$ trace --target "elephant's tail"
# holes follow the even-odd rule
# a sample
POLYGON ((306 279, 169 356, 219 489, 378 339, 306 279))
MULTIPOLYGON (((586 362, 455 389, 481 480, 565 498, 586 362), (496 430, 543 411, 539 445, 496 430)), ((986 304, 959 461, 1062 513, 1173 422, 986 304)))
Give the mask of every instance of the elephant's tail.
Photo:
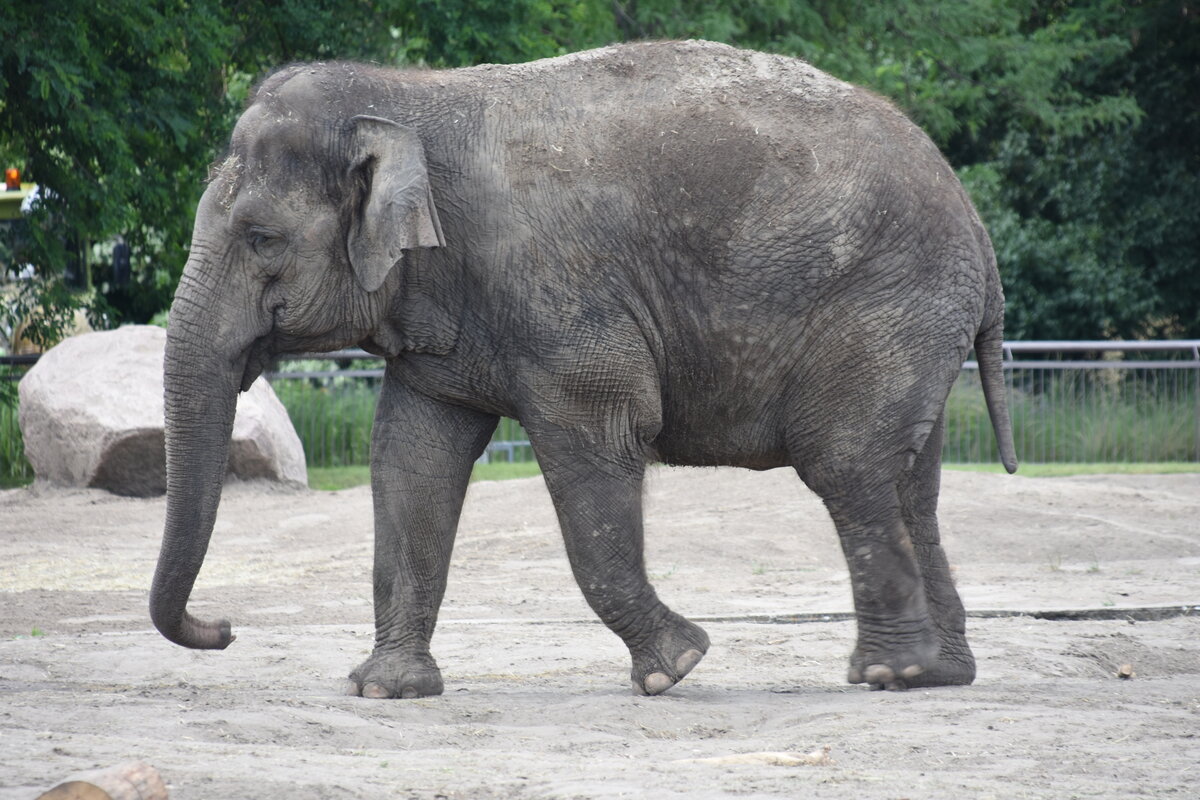
POLYGON ((974 345, 983 391, 991 423, 997 439, 1001 462, 1010 474, 1015 472, 1018 466, 1013 438, 1012 425, 1008 410, 1006 388, 1003 372, 1003 299, 999 303, 1000 311, 995 320, 987 320, 977 334, 974 345))

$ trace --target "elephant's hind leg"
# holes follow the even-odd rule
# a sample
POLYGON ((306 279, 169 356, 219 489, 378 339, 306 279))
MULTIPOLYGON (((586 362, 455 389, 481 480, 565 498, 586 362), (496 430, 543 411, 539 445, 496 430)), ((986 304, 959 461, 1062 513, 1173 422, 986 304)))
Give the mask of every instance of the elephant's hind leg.
POLYGON ((374 653, 350 674, 352 693, 373 698, 410 698, 443 693, 443 681, 429 646, 446 585, 448 567, 458 521, 473 463, 483 451, 497 423, 497 417, 429 400, 389 376, 379 400, 372 440, 372 481, 375 521, 374 593, 376 625, 374 653))
POLYGON ((926 596, 924 581, 898 491, 898 476, 904 463, 899 448, 879 445, 865 437, 856 438, 831 426, 796 447, 793 452, 806 454, 805 461, 796 460, 799 476, 823 501, 833 520, 849 569, 857 626, 857 643, 851 655, 847 678, 850 683, 866 683, 882 688, 901 689, 923 672, 933 669, 938 659, 939 639, 926 596))
POLYGON ((642 486, 645 463, 638 454, 600 451, 574 432, 531 428, 530 434, 557 511, 571 567, 585 598, 604 623, 626 643, 632 658, 631 677, 635 693, 657 695, 674 686, 698 664, 710 645, 706 632, 668 608, 657 596, 646 575, 643 556, 642 486))
POLYGON ((821 494, 835 523, 850 572, 857 625, 857 643, 851 656, 847 678, 850 683, 867 683, 877 688, 904 689, 911 680, 934 667, 937 662, 939 645, 936 629, 931 618, 920 571, 894 486, 876 484, 864 475, 846 481, 847 492, 821 494))
POLYGON ((965 636, 965 610, 954 585, 946 555, 941 545, 937 517, 944 419, 939 419, 911 469, 902 474, 898 488, 902 516, 908 528, 916 559, 921 572, 929 611, 937 630, 940 644, 938 660, 934 666, 907 682, 909 687, 918 687, 971 684, 975 676, 975 661, 965 636))
POLYGON ((939 484, 942 423, 940 418, 925 438, 910 465, 902 466, 885 457, 876 462, 868 451, 844 460, 845 466, 833 466, 824 460, 808 464, 800 474, 824 501, 836 525, 850 571, 858 628, 857 644, 850 658, 848 682, 870 684, 872 688, 901 690, 911 687, 966 684, 974 679, 974 660, 965 638, 964 611, 950 575, 948 562, 940 544, 936 514, 939 484))

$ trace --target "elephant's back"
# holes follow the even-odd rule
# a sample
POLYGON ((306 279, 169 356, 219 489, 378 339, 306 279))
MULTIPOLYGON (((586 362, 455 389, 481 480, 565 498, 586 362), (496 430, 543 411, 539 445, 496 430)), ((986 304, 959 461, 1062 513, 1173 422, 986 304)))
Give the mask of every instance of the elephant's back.
POLYGON ((713 238, 724 236, 738 244, 777 241, 777 230, 796 237, 818 217, 852 218, 860 227, 887 204, 903 211, 918 195, 948 208, 961 204, 954 174, 928 137, 885 99, 837 79, 800 60, 702 41, 622 44, 518 65, 472 67, 447 73, 468 86, 470 96, 487 100, 479 108, 478 173, 495 177, 523 212, 540 216, 560 205, 593 218, 595 210, 631 226, 625 235, 637 239, 637 226, 678 225, 684 238, 702 233, 696 247, 711 251, 713 238))
POLYGON ((853 85, 842 81, 797 58, 742 49, 711 41, 689 40, 624 43, 519 64, 501 65, 488 64, 454 70, 456 76, 488 85, 504 82, 535 84, 543 80, 558 83, 572 80, 625 88, 644 83, 670 84, 683 93, 706 95, 715 91, 731 101, 760 85, 775 86, 794 95, 816 98, 846 96, 858 91, 853 85))

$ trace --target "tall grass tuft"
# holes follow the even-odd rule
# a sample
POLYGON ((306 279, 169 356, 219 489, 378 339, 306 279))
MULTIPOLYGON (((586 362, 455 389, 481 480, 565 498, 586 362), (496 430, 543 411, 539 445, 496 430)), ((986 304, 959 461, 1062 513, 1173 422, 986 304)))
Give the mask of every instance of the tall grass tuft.
MULTIPOLYGON (((1018 458, 1033 463, 1200 462, 1200 393, 1195 385, 1199 376, 1192 370, 1107 369, 1083 371, 1015 368, 1012 373, 1008 400, 1018 458)), ((942 460, 951 463, 990 463, 998 460, 997 450, 976 372, 963 370, 951 393, 946 410, 947 428, 942 460)))
POLYGON ((289 415, 303 445, 308 467, 337 467, 369 464, 371 432, 378 392, 370 379, 351 379, 337 378, 316 380, 300 379, 275 380, 273 388, 289 415))
MULTIPOLYGON (((276 378, 271 385, 287 410, 302 442, 309 467, 326 468, 369 464, 371 431, 378 394, 378 378, 362 378, 323 377, 319 378, 276 378)), ((527 463, 535 460, 525 432, 514 419, 501 418, 484 461, 491 463, 527 463)))
POLYGON ((0 488, 9 488, 30 483, 34 477, 33 469, 24 455, 23 440, 19 425, 18 412, 17 380, 7 377, 14 373, 13 368, 0 365, 0 488))

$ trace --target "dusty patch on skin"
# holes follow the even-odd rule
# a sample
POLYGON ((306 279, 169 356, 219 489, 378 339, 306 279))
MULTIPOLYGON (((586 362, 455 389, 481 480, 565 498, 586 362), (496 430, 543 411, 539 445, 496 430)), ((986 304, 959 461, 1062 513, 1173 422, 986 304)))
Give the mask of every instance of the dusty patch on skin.
POLYGON ((221 162, 210 167, 208 179, 210 184, 219 186, 220 190, 216 197, 216 201, 226 212, 230 211, 237 196, 244 170, 244 164, 239 154, 233 153, 228 156, 221 162))
POLYGON ((728 90, 740 86, 748 80, 768 82, 776 87, 784 86, 789 94, 813 98, 844 96, 856 91, 854 87, 827 74, 798 59, 775 55, 740 50, 724 44, 700 40, 669 42, 666 50, 660 49, 662 43, 623 44, 515 65, 484 65, 458 70, 465 74, 485 74, 490 77, 499 71, 514 76, 561 75, 564 69, 600 67, 623 77, 652 76, 665 69, 679 69, 679 88, 688 91, 728 90), (649 52, 664 54, 650 61, 645 55, 649 52))

